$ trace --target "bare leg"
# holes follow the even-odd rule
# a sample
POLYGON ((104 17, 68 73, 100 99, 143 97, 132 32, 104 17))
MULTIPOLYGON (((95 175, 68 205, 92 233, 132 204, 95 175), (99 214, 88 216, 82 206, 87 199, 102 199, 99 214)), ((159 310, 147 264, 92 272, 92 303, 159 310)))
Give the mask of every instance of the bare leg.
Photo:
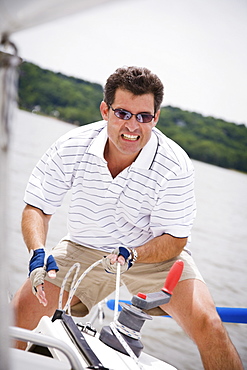
POLYGON ((188 279, 178 283, 170 302, 168 304, 161 306, 163 310, 170 314, 183 329, 196 344, 199 350, 203 364, 205 369, 210 370, 238 370, 243 369, 240 358, 227 333, 215 308, 213 301, 206 285, 199 280, 188 279))
MULTIPOLYGON (((44 287, 48 303, 46 307, 39 303, 38 299, 33 295, 31 288, 31 284, 28 278, 23 285, 14 296, 12 303, 14 313, 15 325, 19 327, 27 329, 32 330, 37 326, 42 316, 52 316, 58 307, 58 301, 60 290, 60 288, 49 282, 45 280, 44 287)), ((26 348, 26 342, 17 342, 16 347, 22 349, 26 348)), ((79 302, 78 298, 74 296, 72 300, 71 305, 73 305, 79 302)), ((68 292, 64 291, 64 301, 66 302, 68 296, 68 292)))

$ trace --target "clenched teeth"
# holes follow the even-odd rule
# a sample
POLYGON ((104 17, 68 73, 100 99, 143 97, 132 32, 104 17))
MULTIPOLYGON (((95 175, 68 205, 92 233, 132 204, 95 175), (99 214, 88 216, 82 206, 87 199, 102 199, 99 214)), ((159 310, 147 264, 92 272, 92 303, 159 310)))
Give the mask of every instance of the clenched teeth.
POLYGON ((126 134, 122 134, 122 137, 125 139, 134 141, 138 139, 139 137, 139 135, 132 135, 126 134))

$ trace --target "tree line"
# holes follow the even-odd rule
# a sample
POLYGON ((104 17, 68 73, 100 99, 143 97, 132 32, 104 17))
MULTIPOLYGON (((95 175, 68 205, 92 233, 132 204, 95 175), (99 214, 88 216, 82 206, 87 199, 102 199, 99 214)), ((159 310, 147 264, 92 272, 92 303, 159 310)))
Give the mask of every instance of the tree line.
MULTIPOLYGON (((186 111, 175 107, 167 106, 161 108, 160 118, 157 126, 162 132, 175 141, 188 153, 191 158, 226 168, 242 171, 247 173, 247 128, 244 124, 240 125, 212 117, 206 117, 198 113, 186 111)), ((24 62, 20 65, 19 92, 19 108, 25 110, 49 116, 54 116, 64 121, 78 125, 82 125, 102 119, 99 110, 99 106, 103 96, 103 88, 100 84, 88 82, 88 81, 43 69, 32 63, 24 62)))

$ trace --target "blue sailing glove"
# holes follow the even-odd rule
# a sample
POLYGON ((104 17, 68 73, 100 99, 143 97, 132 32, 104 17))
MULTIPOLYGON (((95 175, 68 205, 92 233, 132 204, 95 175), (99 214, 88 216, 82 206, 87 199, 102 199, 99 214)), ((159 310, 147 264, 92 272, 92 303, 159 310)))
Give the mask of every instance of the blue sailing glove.
POLYGON ((125 262, 121 267, 120 269, 121 273, 122 273, 128 270, 134 263, 137 258, 137 254, 136 250, 132 250, 126 247, 121 246, 117 248, 108 256, 103 257, 102 262, 103 268, 104 268, 106 272, 116 274, 117 268, 117 264, 116 262, 112 264, 111 261, 111 255, 116 255, 117 257, 122 256, 124 257, 125 261, 125 262))
POLYGON ((36 287, 39 285, 43 285, 46 274, 48 272, 52 270, 59 271, 59 269, 53 256, 51 255, 50 254, 46 260, 45 251, 43 248, 39 248, 41 249, 34 250, 33 255, 29 263, 29 276, 31 281, 33 294, 34 293, 35 295, 37 291, 36 287))

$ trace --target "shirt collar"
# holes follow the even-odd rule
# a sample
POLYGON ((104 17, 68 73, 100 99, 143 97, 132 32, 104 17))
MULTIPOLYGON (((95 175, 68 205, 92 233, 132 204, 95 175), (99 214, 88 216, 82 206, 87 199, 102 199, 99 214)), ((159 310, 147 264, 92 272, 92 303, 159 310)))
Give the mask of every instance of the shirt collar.
POLYGON ((132 168, 150 169, 157 151, 158 145, 158 138, 156 134, 152 131, 150 139, 141 151, 134 163, 132 164, 132 168))
MULTIPOLYGON (((153 160, 157 151, 158 143, 158 139, 156 134, 152 131, 151 136, 148 142, 141 151, 134 163, 132 164, 132 168, 136 168, 149 169, 152 164, 153 160)), ((95 155, 105 161, 104 156, 104 150, 107 140, 108 137, 107 132, 107 126, 105 126, 93 140, 89 148, 88 149, 88 153, 95 155)))
POLYGON ((96 156, 104 160, 105 162, 104 155, 104 150, 107 140, 108 137, 107 132, 107 126, 105 126, 93 140, 87 151, 87 152, 96 156))

